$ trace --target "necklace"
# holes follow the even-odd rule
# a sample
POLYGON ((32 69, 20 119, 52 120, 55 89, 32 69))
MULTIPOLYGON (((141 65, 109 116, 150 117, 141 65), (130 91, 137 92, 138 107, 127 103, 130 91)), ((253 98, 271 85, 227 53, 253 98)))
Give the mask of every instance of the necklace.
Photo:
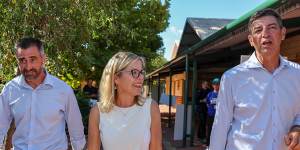
POLYGON ((119 109, 118 111, 120 112, 123 117, 129 116, 127 115, 133 110, 131 109, 125 110, 119 109))
POLYGON ((123 108, 115 105, 115 110, 121 114, 123 116, 121 117, 125 117, 130 116, 128 115, 132 113, 130 112, 134 112, 136 109, 136 105, 133 105, 129 107, 123 108))

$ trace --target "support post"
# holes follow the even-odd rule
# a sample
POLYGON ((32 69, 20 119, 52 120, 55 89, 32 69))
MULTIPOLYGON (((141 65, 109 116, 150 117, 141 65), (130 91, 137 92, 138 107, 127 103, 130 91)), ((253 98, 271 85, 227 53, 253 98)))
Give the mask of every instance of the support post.
POLYGON ((184 100, 184 114, 183 135, 183 147, 186 147, 186 143, 187 129, 187 118, 188 106, 189 90, 189 58, 187 54, 186 56, 185 73, 185 83, 184 100))
POLYGON ((153 93, 151 91, 151 78, 149 76, 147 83, 148 81, 147 85, 148 83, 148 91, 147 96, 149 97, 153 97, 149 94, 153 93))
POLYGON ((192 119, 191 124, 191 133, 190 142, 190 146, 193 146, 194 142, 194 138, 195 126, 195 108, 197 95, 196 91, 197 93, 197 83, 198 79, 197 68, 197 61, 194 57, 193 62, 193 73, 192 90, 192 114, 191 121, 192 119))
POLYGON ((171 112, 172 100, 172 72, 170 69, 169 76, 169 110, 168 123, 168 127, 171 128, 171 118, 172 120, 171 116, 172 118, 171 114, 172 116, 171 112))
POLYGON ((159 105, 160 103, 160 74, 158 74, 158 79, 157 92, 157 101, 159 105))

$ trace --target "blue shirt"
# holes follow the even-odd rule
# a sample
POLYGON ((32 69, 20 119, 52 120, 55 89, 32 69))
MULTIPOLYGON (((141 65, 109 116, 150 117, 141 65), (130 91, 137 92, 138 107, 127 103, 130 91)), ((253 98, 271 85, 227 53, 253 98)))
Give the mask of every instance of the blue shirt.
POLYGON ((216 106, 216 104, 217 100, 216 102, 218 95, 218 93, 214 91, 210 91, 212 92, 208 93, 207 98, 207 108, 208 116, 213 117, 215 116, 216 106))
POLYGON ((78 105, 74 94, 72 88, 67 85, 66 83, 47 73, 44 82, 34 89, 27 84, 22 75, 15 78, 6 84, 0 95, 0 141, 2 142, 4 137, 6 134, 12 119, 14 118, 16 126, 16 130, 13 136, 13 142, 14 150, 67 150, 68 144, 65 129, 65 124, 67 123, 73 149, 78 150, 84 149, 85 141, 85 136, 84 136, 82 120, 78 105))
POLYGON ((210 150, 287 150, 288 148, 284 142, 284 137, 293 125, 300 125, 300 68, 299 64, 293 63, 280 56, 280 64, 276 70, 272 73, 268 72, 257 59, 254 52, 249 59, 245 62, 225 72, 222 77, 220 87, 217 103, 217 108, 210 140, 210 150))

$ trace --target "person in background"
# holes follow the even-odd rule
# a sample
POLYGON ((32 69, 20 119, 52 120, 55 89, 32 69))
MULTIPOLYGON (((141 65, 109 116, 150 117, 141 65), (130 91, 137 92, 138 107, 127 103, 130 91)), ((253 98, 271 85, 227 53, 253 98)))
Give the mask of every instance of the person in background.
POLYGON ((129 52, 119 52, 110 59, 103 72, 100 84, 100 102, 91 109, 89 121, 88 140, 88 150, 98 150, 102 147, 106 150, 162 150, 162 137, 160 111, 157 103, 149 98, 142 97, 142 91, 145 74, 145 66, 144 59, 137 55, 129 52))
POLYGON ((219 78, 215 78, 212 80, 212 84, 213 90, 210 92, 209 92, 206 98, 207 110, 207 142, 207 146, 210 142, 210 138, 212 127, 214 120, 216 108, 216 104, 218 95, 220 80, 219 78))
POLYGON ((82 150, 85 145, 85 136, 83 132, 83 128, 82 119, 75 96, 71 87, 61 80, 48 73, 44 67, 46 57, 44 51, 42 42, 38 39, 29 37, 26 37, 19 40, 16 45, 16 56, 19 69, 21 74, 10 81, 5 85, 0 95, 0 141, 2 142, 13 119, 15 120, 16 129, 13 135, 13 142, 14 150, 44 150, 48 149, 55 150, 67 150, 68 146, 67 136, 65 130, 65 126, 67 122, 70 135, 70 139, 74 150, 82 150))
POLYGON ((96 100, 98 100, 98 88, 94 87, 93 85, 93 81, 92 79, 88 79, 87 81, 87 85, 84 86, 83 91, 88 97, 89 98, 96 100))
POLYGON ((208 94, 211 90, 209 87, 209 83, 207 81, 203 81, 201 85, 201 87, 197 92, 197 97, 196 110, 198 118, 199 119, 197 135, 198 137, 202 142, 202 143, 206 143, 206 129, 207 111, 206 98, 208 94))

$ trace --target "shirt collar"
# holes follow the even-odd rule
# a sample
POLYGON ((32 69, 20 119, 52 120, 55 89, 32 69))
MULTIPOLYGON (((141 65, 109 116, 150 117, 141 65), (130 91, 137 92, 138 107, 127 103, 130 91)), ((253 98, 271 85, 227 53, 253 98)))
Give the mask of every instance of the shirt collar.
POLYGON ((46 71, 44 72, 46 72, 46 76, 42 84, 43 85, 53 87, 54 85, 53 76, 46 71))
MULTIPOLYGON (((245 63, 245 68, 263 68, 262 64, 259 62, 255 54, 255 51, 245 63)), ((280 61, 280 64, 278 68, 276 69, 281 69, 285 67, 286 66, 288 66, 288 61, 280 55, 279 57, 280 61)))
MULTIPOLYGON (((46 76, 44 80, 39 86, 42 87, 46 87, 50 88, 54 86, 54 82, 52 77, 45 69, 45 72, 46 76)), ((26 88, 30 88, 31 90, 31 86, 27 84, 27 82, 25 80, 24 76, 21 74, 18 79, 17 81, 19 85, 26 88)))

